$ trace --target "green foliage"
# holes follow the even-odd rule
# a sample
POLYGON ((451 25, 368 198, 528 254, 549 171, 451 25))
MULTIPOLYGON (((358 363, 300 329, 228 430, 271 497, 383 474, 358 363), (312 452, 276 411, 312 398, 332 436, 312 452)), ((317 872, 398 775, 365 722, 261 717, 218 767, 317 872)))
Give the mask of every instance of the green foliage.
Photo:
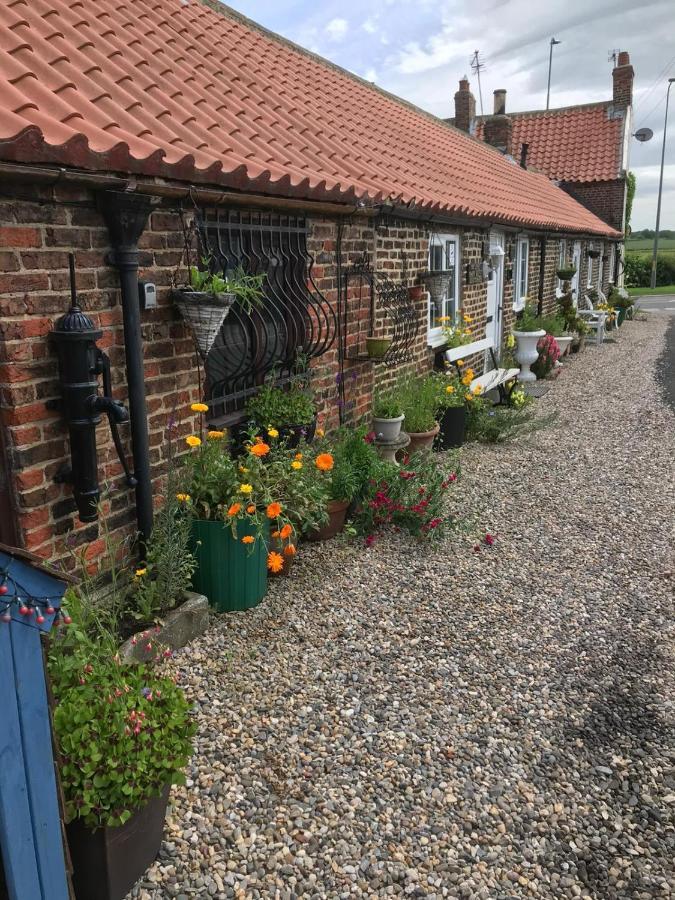
POLYGON ((451 349, 470 344, 475 340, 472 334, 469 324, 472 318, 457 312, 454 317, 441 317, 438 321, 442 323, 443 336, 447 347, 451 349))
POLYGON ((541 330, 541 320, 537 315, 536 308, 528 302, 517 318, 514 327, 514 331, 531 332, 541 330))
POLYGON ((467 439, 488 444, 502 443, 512 439, 519 439, 525 435, 546 427, 555 420, 555 415, 535 419, 533 404, 527 402, 515 404, 511 407, 493 406, 489 400, 477 397, 468 407, 467 430, 467 439))
POLYGON ((136 575, 128 601, 127 614, 142 623, 150 623, 163 616, 182 600, 190 586, 192 575, 196 567, 196 562, 190 550, 190 520, 176 498, 174 490, 174 477, 170 475, 166 501, 155 516, 152 534, 146 546, 146 556, 141 575, 136 575))
POLYGON ((609 292, 608 299, 608 304, 613 307, 627 309, 633 305, 633 301, 628 293, 628 291, 623 288, 612 286, 609 292))
POLYGON ((283 508, 284 515, 298 533, 308 533, 316 530, 328 521, 327 503, 331 496, 331 471, 326 472, 318 469, 316 465, 316 457, 321 451, 320 444, 302 445, 302 450, 289 448, 284 440, 270 439, 270 452, 265 458, 264 468, 261 473, 266 493, 276 498, 283 508))
POLYGON ((446 408, 462 406, 465 401, 466 387, 462 384, 460 376, 455 366, 447 363, 447 371, 440 373, 435 373, 430 376, 436 394, 437 410, 440 416, 446 408))
POLYGON ((559 313, 557 314, 540 318, 541 327, 546 331, 546 333, 555 337, 562 336, 566 329, 566 325, 564 317, 559 313))
POLYGON ((426 376, 420 377, 408 376, 401 382, 400 393, 400 398, 405 418, 405 428, 407 433, 417 433, 428 432, 435 427, 439 410, 439 396, 438 383, 433 376, 426 376))
MULTIPOLYGON (((649 287, 651 282, 651 275, 652 259, 651 254, 631 254, 626 254, 625 267, 625 277, 626 285, 630 287, 649 287)), ((657 259, 656 280, 657 286, 675 284, 675 254, 671 254, 659 252, 657 259)))
POLYGON ((190 284, 193 290, 210 293, 225 293, 234 294, 237 300, 247 312, 251 312, 253 306, 260 304, 263 297, 262 286, 266 277, 265 273, 258 275, 251 275, 246 273, 242 266, 238 266, 233 272, 231 276, 226 276, 222 273, 213 273, 210 268, 211 262, 210 257, 203 257, 201 261, 203 268, 199 269, 196 265, 189 268, 190 284))
POLYGON ((390 419, 399 418, 403 413, 403 409, 398 386, 384 390, 379 390, 374 393, 373 402, 372 414, 374 418, 390 419))
POLYGON ((634 199, 636 190, 636 177, 634 171, 628 171, 626 174, 626 195, 625 218, 625 234, 630 235, 630 224, 634 199))
POLYGON ((267 428, 271 426, 278 428, 300 425, 310 425, 314 420, 316 413, 316 406, 309 389, 298 381, 294 381, 286 389, 268 384, 263 386, 258 393, 247 402, 246 411, 252 422, 260 428, 267 428))
POLYGON ((374 471, 379 467, 380 459, 374 447, 366 441, 366 427, 353 428, 345 427, 338 430, 331 438, 334 467, 330 475, 330 497, 334 500, 359 501, 366 491, 374 471))
POLYGON ((450 528, 456 527, 454 520, 447 514, 445 500, 446 491, 457 479, 458 471, 456 456, 449 453, 441 455, 425 451, 413 454, 399 467, 393 464, 382 462, 373 470, 367 493, 363 500, 355 521, 358 532, 367 536, 367 541, 373 541, 375 533, 392 528, 404 530, 416 537, 428 540, 437 540, 450 528))
POLYGON ((88 828, 121 825, 167 785, 184 783, 183 770, 190 756, 195 728, 190 720, 188 705, 181 691, 171 679, 158 677, 145 665, 124 666, 116 659, 106 644, 93 644, 85 638, 79 646, 72 634, 67 640, 50 642, 49 673, 56 704, 53 717, 55 733, 63 760, 60 771, 67 820, 81 819, 88 828))

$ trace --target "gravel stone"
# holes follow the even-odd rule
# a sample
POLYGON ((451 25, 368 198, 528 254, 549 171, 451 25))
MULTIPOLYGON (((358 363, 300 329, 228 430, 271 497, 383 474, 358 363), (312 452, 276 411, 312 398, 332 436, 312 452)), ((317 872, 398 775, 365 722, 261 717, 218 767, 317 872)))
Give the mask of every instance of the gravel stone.
POLYGON ((450 501, 464 527, 432 549, 394 533, 369 548, 346 538, 304 547, 289 577, 273 581, 267 599, 257 609, 216 617, 208 631, 168 662, 194 705, 199 728, 186 786, 174 789, 160 857, 130 894, 130 898, 341 898, 380 897, 635 900, 673 897, 675 880, 675 680, 672 528, 675 517, 675 417, 664 403, 655 375, 668 318, 655 314, 625 324, 612 341, 570 359, 537 406, 538 415, 559 414, 553 426, 502 446, 468 445, 461 450, 462 476, 450 501), (486 531, 498 536, 494 546, 473 550, 486 531))

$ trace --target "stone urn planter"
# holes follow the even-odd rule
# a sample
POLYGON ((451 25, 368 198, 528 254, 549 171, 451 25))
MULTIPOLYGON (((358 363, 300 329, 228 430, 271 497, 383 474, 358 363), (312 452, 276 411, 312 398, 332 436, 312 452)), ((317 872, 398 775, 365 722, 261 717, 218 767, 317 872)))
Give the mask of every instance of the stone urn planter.
POLYGON ((394 418, 385 418, 373 417, 372 421, 375 434, 378 441, 382 443, 393 443, 397 441, 399 437, 404 419, 404 415, 394 418))
POLYGON ((556 336, 555 340, 559 347, 561 357, 568 353, 573 340, 573 335, 564 335, 562 336, 556 336))
POLYGON ((431 449, 436 438, 440 430, 440 426, 437 421, 434 428, 429 431, 416 433, 412 432, 408 432, 410 443, 407 452, 412 453, 426 449, 431 449))
POLYGON ((173 650, 182 648, 195 638, 207 630, 209 619, 209 605, 206 596, 192 592, 186 592, 186 599, 181 605, 167 613, 161 624, 139 632, 128 638, 120 647, 120 656, 126 662, 149 662, 156 657, 158 648, 173 650))
POLYGON ((538 341, 547 334, 542 328, 541 330, 524 332, 518 331, 513 332, 517 342, 517 346, 515 356, 521 368, 518 378, 521 382, 532 382, 537 380, 535 374, 530 371, 530 366, 538 359, 539 353, 537 347, 538 341))

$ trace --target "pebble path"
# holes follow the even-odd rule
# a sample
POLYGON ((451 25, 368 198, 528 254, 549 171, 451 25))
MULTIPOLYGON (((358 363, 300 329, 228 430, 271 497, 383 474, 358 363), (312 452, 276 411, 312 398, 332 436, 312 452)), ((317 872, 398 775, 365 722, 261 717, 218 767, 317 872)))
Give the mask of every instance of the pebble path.
POLYGON ((139 899, 441 897, 505 900, 512 898, 669 898, 675 895, 675 649, 673 533, 675 518, 675 421, 656 379, 668 318, 646 314, 623 326, 614 340, 571 359, 538 406, 538 414, 558 413, 555 423, 512 444, 462 448, 462 475, 452 502, 465 521, 463 530, 431 549, 394 534, 365 549, 361 541, 341 539, 304 548, 290 578, 276 580, 260 608, 217 618, 207 634, 171 661, 195 706, 199 730, 185 788, 175 788, 160 858, 129 896, 139 899), (493 547, 480 542, 487 531, 498 536, 493 547))

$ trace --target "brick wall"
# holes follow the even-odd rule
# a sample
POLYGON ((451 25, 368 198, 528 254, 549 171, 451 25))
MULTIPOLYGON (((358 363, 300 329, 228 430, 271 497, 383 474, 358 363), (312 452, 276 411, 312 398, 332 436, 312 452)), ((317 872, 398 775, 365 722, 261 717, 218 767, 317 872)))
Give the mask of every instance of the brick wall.
POLYGON ((614 180, 583 183, 573 182, 560 183, 562 188, 584 206, 608 224, 619 231, 623 230, 626 185, 624 178, 614 180))
MULTIPOLYGON (((127 402, 123 331, 117 272, 107 264, 108 236, 92 193, 71 188, 4 188, 0 197, 0 317, 0 414, 9 488, 21 544, 46 558, 73 566, 71 550, 87 543, 89 557, 94 561, 104 550, 97 523, 82 525, 76 515, 70 487, 53 480, 69 458, 68 434, 60 413, 48 405, 60 395, 56 358, 47 335, 69 306, 68 250, 75 252, 79 298, 85 311, 104 332, 99 344, 110 355, 114 398, 127 402)), ((198 398, 198 375, 192 342, 168 295, 174 276, 184 279, 180 215, 166 204, 154 212, 140 242, 140 277, 157 284, 159 308, 141 313, 149 426, 150 457, 155 497, 159 500, 166 458, 166 430, 169 419, 178 413, 177 439, 198 427, 187 407, 198 398)), ((310 218, 307 249, 314 260, 311 278, 328 302, 337 310, 339 262, 343 271, 366 255, 374 271, 398 284, 416 285, 428 265, 430 229, 423 223, 392 219, 384 221, 310 218)), ((396 367, 364 360, 365 338, 371 329, 369 285, 352 278, 347 293, 344 419, 352 423, 368 419, 374 387, 392 382, 403 371, 426 372, 432 367, 433 355, 428 346, 426 295, 416 303, 418 331, 408 362, 396 367)), ((134 495, 125 485, 106 421, 97 428, 99 480, 113 489, 104 497, 105 520, 116 536, 135 533, 134 495)), ((459 294, 462 311, 472 316, 476 340, 485 335, 487 282, 468 283, 467 266, 483 259, 488 230, 452 228, 460 235, 459 294)), ((323 422, 330 428, 338 423, 338 343, 313 363, 313 382, 323 422)), ((512 329, 513 280, 507 275, 515 255, 515 234, 505 233, 504 336, 512 329)), ((553 303, 559 240, 551 238, 545 245, 545 309, 553 303)), ((533 238, 530 249, 530 295, 537 298, 540 240, 533 238)), ((391 321, 376 307, 375 335, 391 335, 391 321)), ((127 459, 131 462, 128 424, 120 428, 127 459)), ((466 359, 478 371, 482 371, 483 353, 466 359)), ((584 289, 586 257, 583 253, 581 278, 584 289)))
MULTIPOLYGON (((102 550, 97 524, 84 525, 77 519, 69 485, 54 483, 54 477, 69 458, 68 432, 61 415, 47 404, 60 396, 56 359, 47 337, 55 322, 69 307, 68 250, 75 251, 79 299, 84 310, 104 333, 99 345, 110 355, 114 398, 127 403, 123 337, 117 273, 104 262, 109 238, 90 192, 71 189, 9 189, 4 185, 0 208, 0 250, 3 272, 0 281, 0 415, 5 434, 13 504, 22 545, 44 557, 73 564, 68 550, 90 541, 89 553, 94 559, 102 550)), ((174 409, 184 410, 198 395, 193 345, 167 298, 172 274, 180 260, 182 239, 176 214, 156 211, 141 241, 140 274, 158 284, 159 309, 142 313, 151 462, 157 491, 161 476, 166 424, 174 409)), ((133 534, 135 522, 134 497, 120 478, 122 472, 105 419, 97 428, 100 480, 118 488, 103 502, 107 523, 114 532, 133 534)), ((119 427, 129 462, 131 458, 128 424, 119 427)), ((177 437, 191 432, 195 424, 187 419, 178 427, 177 437)))

